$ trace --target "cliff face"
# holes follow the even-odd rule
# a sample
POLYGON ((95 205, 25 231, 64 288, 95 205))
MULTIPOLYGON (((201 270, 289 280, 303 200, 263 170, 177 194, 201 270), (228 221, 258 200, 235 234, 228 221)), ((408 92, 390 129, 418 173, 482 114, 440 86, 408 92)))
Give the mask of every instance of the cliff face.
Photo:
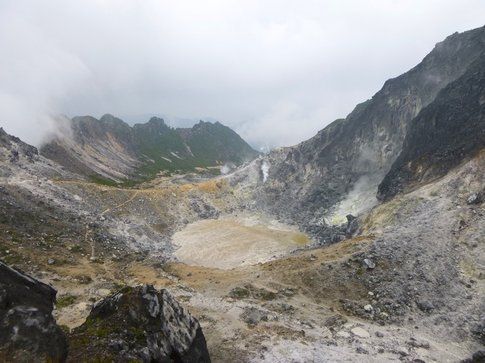
POLYGON ((98 177, 119 180, 128 178, 141 163, 138 159, 131 128, 121 120, 109 115, 105 115, 99 120, 89 116, 75 117, 71 120, 62 120, 71 131, 67 135, 56 138, 40 148, 41 154, 65 167, 68 171, 91 177, 98 177))
POLYGON ((379 186, 378 198, 386 200, 402 191, 408 191, 412 188, 442 176, 462 162, 470 159, 485 147, 485 52, 469 66, 465 74, 450 84, 441 91, 433 102, 421 111, 417 117, 410 123, 409 130, 404 141, 402 151, 389 172, 379 186))
POLYGON ((257 191, 261 205, 283 218, 288 217, 290 213, 296 217, 300 224, 312 231, 324 230, 328 224, 344 222, 346 213, 358 214, 374 203, 378 185, 389 170, 402 148, 403 141, 411 121, 421 110, 432 102, 440 90, 463 75, 468 66, 482 55, 485 48, 485 27, 458 34, 453 34, 437 45, 416 67, 396 78, 387 81, 381 90, 369 100, 359 105, 344 119, 336 120, 312 138, 294 147, 280 149, 269 154, 264 161, 269 169, 265 181, 257 191))
POLYGON ((61 362, 66 359, 68 346, 66 337, 62 330, 58 327, 52 315, 56 295, 56 291, 51 287, 18 271, 11 268, 0 262, 0 360, 5 361, 16 361, 21 362, 44 361, 61 362))
POLYGON ((161 171, 190 171, 197 167, 204 167, 218 165, 229 162, 239 165, 243 162, 253 159, 258 154, 231 129, 219 123, 200 122, 192 128, 180 129, 170 127, 161 119, 154 117, 144 124, 137 124, 131 127, 123 121, 111 115, 105 115, 99 120, 89 116, 77 117, 67 121, 70 134, 62 137, 58 137, 41 147, 41 154, 59 163, 70 171, 96 179, 106 179, 114 181, 149 178, 161 171))

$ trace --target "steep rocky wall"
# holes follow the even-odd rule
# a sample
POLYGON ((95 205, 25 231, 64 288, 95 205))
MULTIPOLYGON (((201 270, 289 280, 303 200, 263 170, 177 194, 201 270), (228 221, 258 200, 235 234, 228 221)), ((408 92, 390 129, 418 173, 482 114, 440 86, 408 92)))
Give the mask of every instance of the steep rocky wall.
POLYGON ((129 125, 110 115, 105 115, 99 120, 89 116, 75 117, 71 120, 67 119, 60 120, 64 129, 68 129, 65 135, 58 136, 41 147, 40 151, 42 155, 62 165, 71 172, 90 177, 98 177, 119 180, 128 179, 141 163, 138 159, 137 152, 134 146, 134 138, 129 125))
POLYGON ((442 176, 462 162, 475 156, 481 149, 485 148, 485 52, 477 61, 471 64, 466 73, 443 89, 432 103, 425 108, 411 123, 404 142, 403 150, 382 182, 379 186, 378 198, 387 200, 398 193, 442 176))
POLYGON ((44 361, 61 362, 66 359, 68 346, 66 337, 62 330, 58 327, 52 315, 53 306, 57 292, 51 287, 18 271, 11 268, 0 261, 0 360, 22 362, 44 361))
POLYGON ((440 90, 463 74, 469 64, 479 57, 485 49, 485 27, 461 33, 455 33, 436 45, 432 52, 425 57, 421 63, 406 73, 385 83, 382 89, 369 100, 357 106, 347 118, 335 121, 312 138, 294 147, 277 150, 266 156, 264 160, 269 166, 266 181, 261 177, 254 192, 255 198, 260 206, 276 214, 283 219, 294 219, 306 229, 327 239, 328 224, 343 223, 347 213, 358 214, 374 203, 377 186, 388 171, 399 153, 410 122, 423 108, 432 102, 440 90))

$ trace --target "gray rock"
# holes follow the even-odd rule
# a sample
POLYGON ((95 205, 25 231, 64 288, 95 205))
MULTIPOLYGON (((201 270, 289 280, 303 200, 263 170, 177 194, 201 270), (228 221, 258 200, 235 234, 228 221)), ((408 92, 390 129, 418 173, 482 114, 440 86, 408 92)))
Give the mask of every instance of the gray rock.
POLYGON ((351 334, 345 331, 340 331, 336 333, 337 337, 343 338, 346 339, 350 338, 351 334))
POLYGON ((346 234, 349 238, 350 237, 356 233, 359 227, 358 223, 358 219, 354 216, 351 214, 349 214, 346 216, 347 220, 346 234))
POLYGON ((360 354, 369 354, 369 352, 364 348, 359 346, 359 347, 356 348, 356 352, 360 354))
POLYGON ((158 291, 152 285, 144 285, 132 288, 128 287, 113 295, 95 304, 85 323, 71 332, 70 337, 70 346, 75 347, 70 354, 70 360, 75 361, 87 361, 94 357, 101 361, 110 361, 117 357, 115 361, 172 362, 211 362, 205 339, 198 321, 182 308, 167 290, 158 291))
POLYGON ((0 361, 17 361, 26 362, 43 361, 62 362, 66 359, 68 346, 65 334, 56 323, 52 315, 56 292, 53 288, 10 267, 0 262, 0 361))
POLYGON ((417 304, 418 307, 421 311, 429 313, 430 312, 435 309, 434 305, 430 302, 425 300, 421 301, 418 301, 417 304))
POLYGON ((347 318, 346 318, 342 315, 335 315, 331 316, 324 321, 324 325, 330 328, 330 329, 334 329, 341 326, 347 322, 347 318))
POLYGON ((408 342, 408 343, 411 347, 418 348, 429 349, 430 347, 430 343, 424 340, 418 340, 414 338, 411 338, 408 342))
POLYGON ((377 266, 376 265, 371 259, 367 259, 367 258, 363 260, 364 266, 368 269, 373 269, 377 266))
POLYGON ((477 204, 481 203, 482 199, 480 193, 472 193, 467 199, 467 204, 471 205, 473 204, 477 204))
POLYGON ((259 322, 268 320, 268 314, 263 311, 254 307, 247 307, 241 315, 242 320, 247 324, 251 326, 257 325, 259 322))
POLYGON ((471 358, 468 358, 461 361, 461 363, 484 363, 485 361, 485 350, 479 350, 473 354, 471 358))
POLYGON ((476 336, 482 343, 483 344, 485 344, 485 316, 483 317, 482 317, 480 321, 474 325, 471 329, 472 334, 476 336))

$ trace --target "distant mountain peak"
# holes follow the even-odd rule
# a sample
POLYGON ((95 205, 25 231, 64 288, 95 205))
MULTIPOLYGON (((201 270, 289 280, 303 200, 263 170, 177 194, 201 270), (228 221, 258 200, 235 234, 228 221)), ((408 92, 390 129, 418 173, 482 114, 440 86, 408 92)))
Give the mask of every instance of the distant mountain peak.
POLYGON ((99 120, 99 121, 104 122, 123 122, 124 124, 124 121, 117 117, 111 114, 107 113, 106 112, 99 120))
POLYGON ((150 124, 158 125, 162 125, 166 126, 166 124, 163 118, 161 118, 154 116, 153 118, 152 116, 148 122, 150 124))
POLYGON ((98 120, 90 116, 74 117, 71 122, 73 138, 58 138, 41 147, 41 153, 63 165, 71 171, 95 178, 100 177, 118 181, 130 179, 140 179, 152 177, 161 171, 189 171, 197 167, 215 166, 225 162, 239 164, 252 159, 258 155, 236 132, 218 122, 214 123, 202 121, 190 128, 173 128, 167 125, 163 119, 158 117, 151 117, 148 122, 130 126, 120 119, 110 114, 105 114, 98 120))

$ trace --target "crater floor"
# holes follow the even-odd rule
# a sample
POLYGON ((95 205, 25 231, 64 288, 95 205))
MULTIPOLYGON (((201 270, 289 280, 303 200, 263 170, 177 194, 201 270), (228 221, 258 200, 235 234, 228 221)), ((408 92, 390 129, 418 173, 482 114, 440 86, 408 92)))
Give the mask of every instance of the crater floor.
POLYGON ((310 243, 309 237, 299 231, 297 227, 286 225, 262 215, 250 214, 224 216, 216 220, 202 220, 189 224, 182 230, 174 234, 172 241, 176 249, 174 255, 180 261, 189 265, 226 269, 266 262, 272 259, 281 257, 298 248, 310 243))

